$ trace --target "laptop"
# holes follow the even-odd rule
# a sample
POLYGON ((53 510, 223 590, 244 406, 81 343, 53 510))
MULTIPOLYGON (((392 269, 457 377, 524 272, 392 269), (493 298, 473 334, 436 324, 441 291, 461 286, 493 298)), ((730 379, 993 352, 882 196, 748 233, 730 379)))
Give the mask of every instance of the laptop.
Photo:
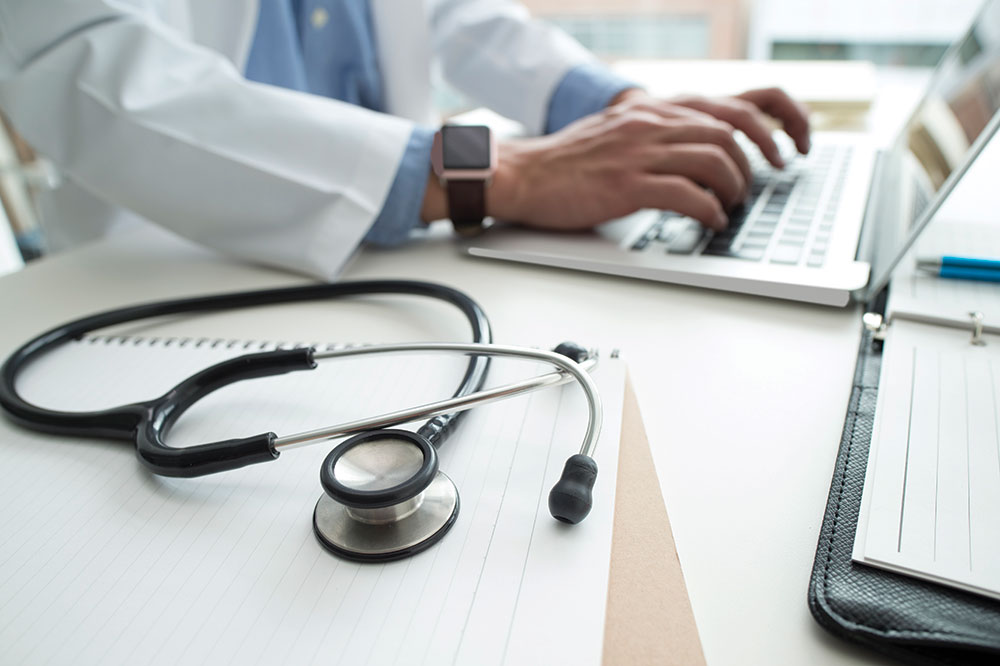
POLYGON ((865 302, 885 286, 892 270, 994 134, 1000 119, 1000 0, 986 1, 968 32, 947 50, 932 76, 918 106, 890 148, 878 151, 866 135, 834 132, 813 133, 810 155, 790 158, 784 170, 771 169, 754 146, 747 149, 755 174, 748 200, 731 215, 729 228, 717 234, 703 228, 694 220, 668 211, 644 210, 583 233, 548 233, 498 222, 462 246, 471 256, 589 271, 843 307, 853 300, 865 302))

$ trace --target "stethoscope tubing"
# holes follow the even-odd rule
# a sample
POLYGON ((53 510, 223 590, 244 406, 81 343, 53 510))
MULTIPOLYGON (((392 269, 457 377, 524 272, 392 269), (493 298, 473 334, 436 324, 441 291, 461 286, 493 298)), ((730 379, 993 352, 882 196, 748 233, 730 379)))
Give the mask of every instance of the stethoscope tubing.
MULTIPOLYGON (((460 291, 438 284, 405 280, 374 280, 334 283, 221 294, 146 303, 102 312, 68 322, 36 336, 11 353, 0 367, 0 407, 13 420, 25 427, 54 434, 133 441, 139 459, 155 473, 172 476, 199 476, 275 459, 278 453, 272 447, 277 435, 270 433, 182 448, 169 447, 163 441, 177 417, 203 396, 227 384, 247 379, 315 368, 311 349, 303 348, 246 355, 211 366, 185 380, 160 397, 93 412, 69 412, 46 409, 24 400, 15 387, 20 372, 49 350, 94 330, 148 318, 170 315, 220 311, 257 306, 319 300, 348 296, 399 295, 424 296, 446 301, 458 308, 469 322, 475 344, 492 342, 490 322, 477 303, 460 291)), ((472 355, 455 397, 477 391, 484 386, 489 363, 487 355, 472 355)), ((417 432, 437 447, 455 426, 461 413, 434 415, 417 432)))
POLYGON ((369 354, 416 353, 459 353, 504 357, 541 361, 557 367, 556 371, 500 386, 384 414, 286 436, 279 436, 274 442, 274 450, 281 451, 355 434, 369 430, 397 426, 408 422, 441 414, 464 411, 477 406, 513 397, 551 386, 555 386, 574 379, 580 383, 588 403, 589 419, 580 453, 592 457, 602 425, 602 407, 597 389, 588 371, 597 363, 596 355, 578 363, 559 353, 550 351, 509 345, 428 342, 376 345, 342 349, 312 353, 314 360, 340 359, 369 354))

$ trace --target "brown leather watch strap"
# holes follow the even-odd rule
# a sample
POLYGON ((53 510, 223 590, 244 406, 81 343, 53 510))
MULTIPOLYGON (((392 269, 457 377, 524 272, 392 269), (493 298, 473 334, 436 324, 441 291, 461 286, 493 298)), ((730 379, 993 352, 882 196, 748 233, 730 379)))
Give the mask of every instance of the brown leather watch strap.
POLYGON ((446 184, 449 214, 455 229, 460 235, 472 235, 479 232, 483 227, 483 220, 485 216, 485 195, 486 181, 481 179, 449 179, 446 184))

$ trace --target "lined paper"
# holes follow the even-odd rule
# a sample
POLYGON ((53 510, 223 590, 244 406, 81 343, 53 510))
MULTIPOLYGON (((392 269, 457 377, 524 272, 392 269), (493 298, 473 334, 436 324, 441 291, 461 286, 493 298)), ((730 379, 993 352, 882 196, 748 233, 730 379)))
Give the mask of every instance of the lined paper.
POLYGON ((971 335, 957 330, 898 320, 891 327, 885 346, 873 437, 853 557, 857 561, 895 570, 1000 599, 1000 460, 1000 336, 985 335, 986 346, 970 345, 971 335))
MULTIPOLYGON (((605 408, 605 422, 596 455, 601 470, 592 513, 580 526, 565 526, 547 515, 547 494, 568 456, 578 450, 588 418, 582 392, 573 384, 472 410, 441 450, 441 467, 458 486, 462 505, 456 523, 441 543, 402 562, 360 565, 335 558, 319 545, 311 530, 312 509, 321 493, 318 468, 332 444, 285 451, 277 461, 196 479, 157 478, 140 466, 130 444, 39 435, 0 420, 0 479, 0 638, 5 662, 24 664, 320 663, 325 664, 443 664, 600 663, 624 377, 623 363, 604 358, 595 374, 605 408)), ((397 356, 324 362, 318 370, 236 384, 209 396, 179 420, 168 440, 174 446, 271 431, 286 435, 450 395, 465 368, 463 357, 397 356)), ((244 343, 102 339, 67 345, 28 369, 19 387, 27 398, 55 409, 89 410, 152 397, 200 368, 244 351, 244 343)), ((488 384, 494 385, 546 369, 532 362, 495 362, 488 384)))

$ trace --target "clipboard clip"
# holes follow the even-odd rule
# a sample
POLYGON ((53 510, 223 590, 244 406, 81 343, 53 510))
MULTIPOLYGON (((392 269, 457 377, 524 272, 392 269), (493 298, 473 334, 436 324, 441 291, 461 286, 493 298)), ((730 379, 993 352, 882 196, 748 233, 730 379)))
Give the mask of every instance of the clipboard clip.
MULTIPOLYGON (((884 341, 887 334, 888 323, 882 314, 871 312, 867 312, 863 314, 862 321, 864 328, 872 334, 872 342, 875 343, 884 341)), ((970 344, 976 346, 986 346, 987 343, 983 336, 984 326, 984 316, 982 312, 978 311, 972 311, 968 313, 971 320, 971 337, 970 344)))
POLYGON ((971 327, 972 337, 969 343, 975 346, 985 346, 986 342, 982 336, 984 326, 983 324, 984 316, 982 312, 978 311, 973 311, 968 313, 972 321, 972 329, 971 327))
POLYGON ((873 342, 883 342, 887 333, 887 323, 882 314, 874 312, 865 312, 862 317, 862 322, 865 329, 871 333, 873 342))

